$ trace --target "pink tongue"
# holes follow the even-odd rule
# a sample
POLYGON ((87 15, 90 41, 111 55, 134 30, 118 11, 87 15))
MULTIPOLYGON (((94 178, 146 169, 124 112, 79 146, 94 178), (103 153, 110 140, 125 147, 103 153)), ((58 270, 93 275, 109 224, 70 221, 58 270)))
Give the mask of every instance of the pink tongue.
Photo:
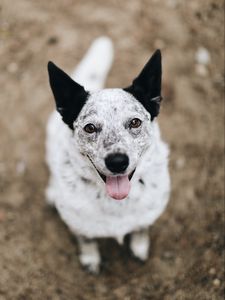
POLYGON ((106 190, 108 195, 113 198, 117 200, 121 200, 128 196, 130 189, 130 182, 127 174, 123 176, 114 176, 116 177, 108 176, 106 178, 106 190))

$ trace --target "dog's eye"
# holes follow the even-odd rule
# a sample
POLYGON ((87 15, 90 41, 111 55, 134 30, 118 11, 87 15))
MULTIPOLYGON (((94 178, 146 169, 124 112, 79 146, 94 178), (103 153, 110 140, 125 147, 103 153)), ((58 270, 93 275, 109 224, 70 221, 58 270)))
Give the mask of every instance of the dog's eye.
POLYGON ((85 125, 84 129, 86 132, 91 134, 92 133, 96 132, 97 130, 97 129, 94 124, 88 123, 90 124, 85 125))
POLYGON ((136 118, 135 118, 131 120, 129 126, 131 128, 137 128, 141 126, 142 122, 140 119, 136 118))

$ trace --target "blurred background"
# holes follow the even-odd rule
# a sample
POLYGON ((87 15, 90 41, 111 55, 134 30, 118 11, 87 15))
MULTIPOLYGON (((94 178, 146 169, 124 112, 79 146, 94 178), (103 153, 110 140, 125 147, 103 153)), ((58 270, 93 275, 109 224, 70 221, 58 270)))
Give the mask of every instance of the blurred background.
POLYGON ((0 299, 121 299, 130 300, 223 299, 223 266, 224 162, 223 152, 224 144, 223 126, 224 110, 223 102, 224 68, 224 5, 222 0, 132 0, 128 1, 108 0, 82 0, 28 0, 10 1, 0 0, 0 9, 0 182, 0 299), (126 245, 122 249, 113 240, 101 241, 100 245, 103 256, 103 269, 98 277, 86 274, 80 267, 77 256, 76 242, 54 210, 45 205, 44 191, 48 178, 48 171, 44 161, 45 127, 49 113, 54 109, 54 101, 49 87, 46 67, 48 60, 52 60, 68 73, 72 71, 94 39, 102 35, 107 35, 113 40, 115 47, 115 61, 107 82, 107 87, 123 87, 128 85, 141 69, 155 49, 161 48, 163 57, 163 89, 164 101, 159 120, 164 138, 171 147, 170 168, 172 179, 172 190, 171 199, 166 211, 150 230, 152 245, 149 261, 142 265, 131 258, 126 245))

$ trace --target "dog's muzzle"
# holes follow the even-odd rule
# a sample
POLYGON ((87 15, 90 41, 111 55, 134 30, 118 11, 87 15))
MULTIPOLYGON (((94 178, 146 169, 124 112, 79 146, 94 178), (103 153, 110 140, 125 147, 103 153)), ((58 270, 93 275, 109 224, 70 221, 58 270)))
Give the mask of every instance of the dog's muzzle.
POLYGON ((115 154, 111 154, 106 157, 105 162, 105 163, 107 167, 113 174, 112 176, 107 176, 101 173, 96 167, 92 160, 88 157, 94 167, 98 173, 105 183, 106 187, 106 192, 108 196, 117 200, 121 200, 127 197, 129 193, 130 189, 131 186, 130 181, 135 171, 135 169, 129 174, 124 174, 129 164, 129 160, 128 156, 124 154, 117 153, 115 154))

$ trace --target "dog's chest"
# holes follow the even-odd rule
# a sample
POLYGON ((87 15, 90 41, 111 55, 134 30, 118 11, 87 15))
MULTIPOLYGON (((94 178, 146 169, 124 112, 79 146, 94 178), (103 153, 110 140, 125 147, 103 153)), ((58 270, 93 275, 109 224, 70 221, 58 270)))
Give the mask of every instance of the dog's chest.
POLYGON ((89 237, 110 237, 118 238, 125 235, 125 234, 149 225, 153 223, 163 210, 168 198, 166 193, 157 177, 166 178, 166 174, 163 170, 156 176, 154 173, 154 180, 150 172, 139 170, 132 180, 132 185, 129 197, 121 201, 108 197, 105 191, 105 187, 103 182, 99 181, 99 178, 86 178, 78 175, 74 172, 73 177, 75 180, 76 184, 70 186, 66 181, 63 190, 62 196, 58 198, 56 206, 63 219, 76 234, 82 234, 89 237))

